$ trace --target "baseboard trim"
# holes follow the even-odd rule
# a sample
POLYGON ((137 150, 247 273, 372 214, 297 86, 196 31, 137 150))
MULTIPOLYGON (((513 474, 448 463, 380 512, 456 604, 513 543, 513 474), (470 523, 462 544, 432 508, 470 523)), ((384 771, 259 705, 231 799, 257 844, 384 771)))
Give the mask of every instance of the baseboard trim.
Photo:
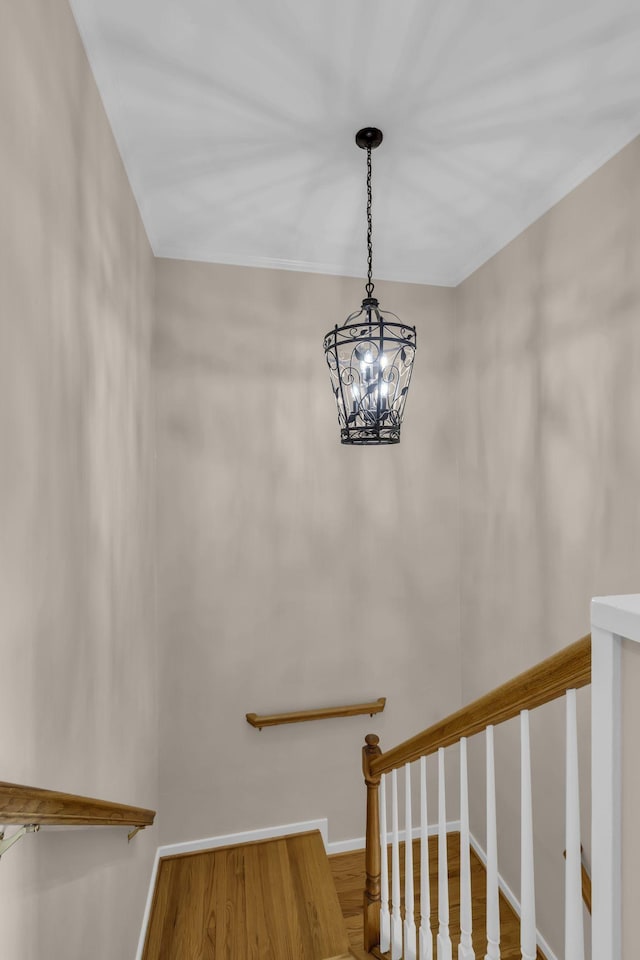
MULTIPOLYGON (((500 873, 498 873, 498 882, 500 890, 519 918, 521 917, 521 908, 520 901, 500 873)), ((556 955, 540 932, 536 929, 536 937, 538 946, 543 953, 547 960, 558 960, 556 955)), ((487 856, 485 851, 472 833, 470 833, 470 844, 486 869, 487 863, 487 856)))
POLYGON ((147 897, 136 955, 136 960, 142 960, 142 957, 151 910, 159 863, 162 858, 167 857, 219 848, 220 847, 253 842, 266 839, 272 839, 293 834, 319 830, 326 848, 328 850, 328 823, 326 819, 307 821, 262 828, 253 830, 161 846, 157 848, 153 863, 147 897))
MULTIPOLYGON (((356 839, 329 842, 325 844, 328 855, 338 854, 360 850, 365 848, 365 837, 354 838, 356 839)), ((460 821, 447 821, 447 833, 453 832, 456 833, 460 831, 460 821)), ((428 825, 428 836, 437 835, 439 829, 437 824, 428 825)), ((421 827, 416 827, 412 829, 412 836, 413 840, 420 839, 421 831, 421 827)), ((405 841, 406 834, 404 830, 400 830, 398 835, 401 842, 405 841)), ((389 833, 388 839, 390 843, 391 836, 389 833)))

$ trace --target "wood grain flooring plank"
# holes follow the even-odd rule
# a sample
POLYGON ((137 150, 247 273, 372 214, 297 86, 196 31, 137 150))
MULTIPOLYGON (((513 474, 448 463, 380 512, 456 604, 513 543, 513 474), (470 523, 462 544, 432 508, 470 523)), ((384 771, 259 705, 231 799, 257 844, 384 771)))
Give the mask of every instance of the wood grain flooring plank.
POLYGON ((348 941, 339 902, 322 839, 319 833, 304 840, 292 838, 288 847, 296 887, 297 913, 304 921, 304 929, 308 939, 307 948, 311 956, 326 957, 347 953, 348 941))
POLYGON ((286 960, 295 960, 296 956, 304 957, 308 955, 300 917, 297 909, 295 884, 292 874, 287 841, 278 839, 265 851, 267 855, 261 858, 261 867, 263 878, 263 896, 265 907, 265 914, 268 920, 276 958, 286 960), (274 918, 280 916, 280 922, 274 922, 274 918))
POLYGON ((246 922, 247 938, 247 960, 278 960, 273 941, 269 923, 265 912, 266 908, 263 892, 263 880, 260 865, 260 853, 254 846, 245 848, 246 867, 245 876, 246 899, 251 908, 247 912, 246 922))
POLYGON ((143 955, 144 960, 325 960, 347 956, 348 938, 321 836, 317 832, 171 857, 160 861, 149 928, 143 955))

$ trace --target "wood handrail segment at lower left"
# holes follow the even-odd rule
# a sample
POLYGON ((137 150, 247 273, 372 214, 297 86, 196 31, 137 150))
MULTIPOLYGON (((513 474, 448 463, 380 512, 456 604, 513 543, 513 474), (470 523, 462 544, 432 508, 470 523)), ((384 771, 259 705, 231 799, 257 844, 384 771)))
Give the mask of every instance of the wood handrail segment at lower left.
POLYGON ((3 782, 0 782, 0 824, 11 825, 20 824, 98 826, 110 825, 119 826, 147 827, 154 823, 155 811, 137 807, 43 789, 3 782))
POLYGON ((320 708, 309 710, 269 715, 260 715, 253 713, 246 713, 246 721, 254 727, 261 729, 263 727, 331 718, 347 717, 367 714, 372 715, 380 713, 384 710, 387 698, 381 697, 376 701, 359 704, 334 707, 320 708))

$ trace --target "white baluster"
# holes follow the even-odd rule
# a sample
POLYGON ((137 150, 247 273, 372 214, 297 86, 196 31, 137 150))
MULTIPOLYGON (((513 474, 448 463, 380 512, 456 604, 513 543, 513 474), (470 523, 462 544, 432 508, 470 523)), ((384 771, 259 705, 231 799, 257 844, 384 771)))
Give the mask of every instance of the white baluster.
POLYGON ((476 960, 472 942, 472 906, 470 860, 469 831, 468 778, 467 751, 467 738, 462 738, 460 742, 460 818, 461 822, 460 835, 460 918, 461 938, 458 950, 458 960, 476 960))
POLYGON ((490 724, 486 730, 486 795, 487 835, 487 875, 486 920, 487 952, 484 960, 500 960, 500 930, 499 897, 497 851, 497 831, 496 808, 494 742, 494 727, 490 724))
POLYGON ((565 883, 565 960, 584 960, 584 942, 581 857, 580 812, 576 696, 576 690, 568 690, 566 696, 566 850, 565 883))
POLYGON ((390 924, 389 901, 388 858, 387 825, 386 782, 386 775, 382 775, 380 789, 380 833, 381 855, 381 898, 380 921, 380 950, 384 953, 390 949, 390 924))
POLYGON ((529 711, 524 709, 520 714, 521 726, 521 911, 520 940, 522 960, 536 960, 537 952, 534 865, 533 830, 531 771, 529 711))
POLYGON ((401 892, 399 843, 397 771, 394 769, 391 774, 392 794, 392 902, 391 925, 391 950, 392 960, 402 960, 402 924, 400 906, 401 892))
POLYGON ((405 912, 404 935, 404 960, 416 960, 416 935, 414 894, 412 816, 411 801, 411 781, 410 766, 408 762, 405 766, 405 912))
POLYGON ((438 910, 439 928, 437 940, 437 960, 452 960, 452 945, 449 933, 449 901, 448 878, 446 805, 445 776, 444 749, 440 748, 438 752, 439 772, 439 806, 438 863, 438 885, 439 889, 438 904, 438 910))
POLYGON ((428 828, 427 784, 426 773, 426 757, 422 757, 420 761, 421 837, 420 899, 420 908, 421 918, 419 936, 419 960, 433 960, 433 945, 430 921, 430 876, 429 861, 428 828))

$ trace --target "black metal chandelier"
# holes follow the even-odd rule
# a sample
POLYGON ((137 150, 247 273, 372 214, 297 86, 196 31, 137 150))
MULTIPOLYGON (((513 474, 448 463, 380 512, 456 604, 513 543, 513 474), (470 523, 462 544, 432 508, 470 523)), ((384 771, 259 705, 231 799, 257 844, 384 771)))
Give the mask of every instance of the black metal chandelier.
POLYGON ((366 295, 359 310, 349 315, 343 326, 337 326, 324 337, 324 348, 338 410, 342 444, 390 444, 399 442, 404 409, 412 372, 416 345, 416 329, 402 323, 396 315, 380 309, 378 300, 373 296, 372 265, 372 172, 371 151, 380 145, 384 136, 378 128, 366 127, 357 132, 355 140, 358 146, 367 151, 367 237, 368 265, 366 295))

